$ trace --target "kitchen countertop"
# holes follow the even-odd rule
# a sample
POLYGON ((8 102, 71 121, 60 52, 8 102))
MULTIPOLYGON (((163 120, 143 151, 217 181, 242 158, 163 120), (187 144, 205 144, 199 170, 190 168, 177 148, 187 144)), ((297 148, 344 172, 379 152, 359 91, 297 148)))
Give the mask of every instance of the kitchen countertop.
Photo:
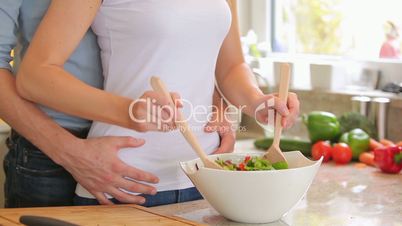
MULTIPOLYGON (((291 225, 302 226, 310 226, 314 225, 325 226, 340 226, 344 225, 369 226, 402 226, 402 174, 395 175, 391 175, 380 173, 377 169, 357 163, 353 163, 341 166, 331 163, 324 163, 320 168, 312 184, 305 197, 286 215, 279 221, 264 225, 277 226, 291 225)), ((227 226, 232 225, 236 226, 249 225, 229 221, 224 218, 218 213, 204 200, 190 202, 156 207, 150 209, 163 214, 177 216, 200 223, 212 225, 227 226)), ((245 140, 236 142, 235 152, 247 150, 255 151, 251 140, 245 140)))

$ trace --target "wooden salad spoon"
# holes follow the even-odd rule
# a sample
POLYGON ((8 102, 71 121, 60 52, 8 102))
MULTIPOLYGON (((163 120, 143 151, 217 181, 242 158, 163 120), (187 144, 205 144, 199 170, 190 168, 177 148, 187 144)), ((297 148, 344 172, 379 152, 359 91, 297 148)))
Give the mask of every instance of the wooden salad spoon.
MULTIPOLYGON (((279 145, 282 131, 282 126, 281 122, 283 117, 278 113, 276 113, 275 125, 274 134, 273 144, 271 146, 263 156, 263 158, 267 160, 272 164, 279 164, 283 167, 280 168, 288 168, 288 164, 281 150, 279 145)), ((290 66, 286 63, 282 63, 280 69, 280 73, 279 96, 279 100, 287 102, 288 94, 290 75, 290 66)))
MULTIPOLYGON (((224 169, 214 161, 210 160, 203 150, 195 135, 194 135, 192 131, 189 127, 187 122, 184 118, 180 110, 177 110, 175 123, 186 140, 192 147, 203 163, 206 168, 219 169, 224 169)), ((164 95, 169 101, 170 106, 174 109, 175 105, 171 96, 163 82, 157 77, 152 76, 151 79, 151 85, 154 91, 164 95)))

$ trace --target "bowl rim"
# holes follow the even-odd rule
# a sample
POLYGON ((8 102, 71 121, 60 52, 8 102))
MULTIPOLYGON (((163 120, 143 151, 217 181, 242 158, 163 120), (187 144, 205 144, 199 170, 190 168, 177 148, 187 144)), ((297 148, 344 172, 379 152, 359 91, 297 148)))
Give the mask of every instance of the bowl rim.
MULTIPOLYGON (((282 153, 287 154, 294 153, 302 157, 306 160, 312 164, 310 164, 305 166, 294 168, 283 169, 277 170, 269 170, 247 171, 237 171, 225 170, 219 169, 207 168, 203 166, 194 172, 206 171, 207 172, 219 172, 240 173, 255 173, 259 174, 264 173, 276 173, 293 171, 311 167, 320 166, 323 160, 323 156, 318 160, 315 161, 307 158, 300 151, 294 150, 296 151, 284 152, 282 153)), ((249 155, 262 155, 266 152, 261 153, 253 152, 248 153, 247 152, 243 153, 226 153, 209 155, 208 157, 220 156, 231 155, 238 155, 242 156, 249 155)), ((200 159, 201 158, 196 158, 194 159, 180 162, 180 167, 181 165, 182 170, 186 172, 185 168, 187 163, 190 162, 195 161, 199 161, 200 159)))

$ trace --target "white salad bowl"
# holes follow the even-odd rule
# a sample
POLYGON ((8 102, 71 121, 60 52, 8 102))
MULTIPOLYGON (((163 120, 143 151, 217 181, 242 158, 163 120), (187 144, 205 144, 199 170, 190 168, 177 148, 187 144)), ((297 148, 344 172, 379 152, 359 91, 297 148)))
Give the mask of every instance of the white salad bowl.
MULTIPOLYGON (((210 203, 212 207, 225 217, 234 221, 246 223, 266 223, 279 220, 284 215, 301 200, 306 193, 318 170, 322 160, 312 161, 303 156, 302 152, 296 151, 291 152, 283 152, 289 164, 289 169, 282 170, 260 171, 232 171, 204 168, 200 159, 196 159, 180 163, 181 167, 206 200, 210 203)), ((211 159, 218 159, 226 160, 230 159, 234 162, 240 162, 246 155, 257 156, 262 156, 258 153, 229 153, 208 156, 211 159)))

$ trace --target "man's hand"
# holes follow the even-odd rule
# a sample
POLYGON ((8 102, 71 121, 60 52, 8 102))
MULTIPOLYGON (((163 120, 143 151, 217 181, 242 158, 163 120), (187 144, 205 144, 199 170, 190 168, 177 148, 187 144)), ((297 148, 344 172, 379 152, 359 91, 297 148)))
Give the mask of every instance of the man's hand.
POLYGON ((121 188, 127 191, 146 194, 156 194, 156 188, 141 182, 152 183, 157 183, 159 180, 155 175, 130 166, 119 159, 117 154, 120 149, 125 148, 134 148, 144 145, 144 140, 139 139, 135 139, 131 137, 100 137, 77 140, 77 143, 71 147, 73 151, 65 152, 61 164, 67 170, 72 174, 76 181, 96 197, 100 204, 114 204, 105 197, 105 192, 123 203, 130 203, 141 204, 145 202, 144 197, 128 194, 120 190, 121 188))
POLYGON ((212 154, 216 154, 229 153, 233 152, 235 143, 235 132, 232 125, 226 118, 227 117, 223 115, 219 116, 219 113, 215 112, 210 120, 206 125, 204 129, 204 131, 209 133, 217 131, 221 140, 219 148, 212 153, 212 154))

